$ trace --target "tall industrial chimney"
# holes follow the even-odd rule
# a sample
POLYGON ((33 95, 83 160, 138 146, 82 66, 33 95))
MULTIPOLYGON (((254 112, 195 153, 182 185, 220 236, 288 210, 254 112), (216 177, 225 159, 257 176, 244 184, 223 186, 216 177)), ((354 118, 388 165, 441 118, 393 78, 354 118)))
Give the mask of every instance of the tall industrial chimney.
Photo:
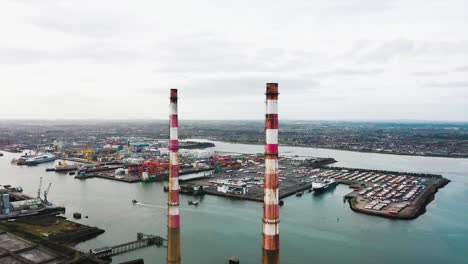
POLYGON ((279 183, 278 146, 278 83, 266 83, 266 114, 265 131, 266 135, 265 156, 264 200, 263 233, 263 244, 262 263, 267 264, 276 264, 280 263, 279 248, 279 194, 278 187, 279 183))
POLYGON ((170 124, 169 122, 170 129, 169 154, 170 162, 168 202, 168 235, 167 258, 167 264, 181 264, 180 228, 179 197, 179 175, 178 152, 178 128, 177 89, 170 89, 170 124))

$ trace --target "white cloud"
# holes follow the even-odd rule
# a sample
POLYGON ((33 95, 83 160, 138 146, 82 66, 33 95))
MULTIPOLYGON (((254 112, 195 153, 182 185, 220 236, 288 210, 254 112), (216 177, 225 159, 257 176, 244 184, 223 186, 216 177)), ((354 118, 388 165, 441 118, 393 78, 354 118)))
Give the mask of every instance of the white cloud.
POLYGON ((261 119, 263 115, 264 86, 266 82, 280 82, 281 117, 291 119, 426 119, 467 120, 468 106, 466 64, 468 60, 468 2, 462 0, 394 1, 352 0, 312 1, 307 0, 275 1, 159 1, 149 0, 135 1, 113 0, 99 1, 9 0, 3 2, 0 11, 0 85, 2 101, 1 118, 165 118, 167 114, 167 94, 170 87, 179 87, 181 96, 181 118, 200 119, 261 119))

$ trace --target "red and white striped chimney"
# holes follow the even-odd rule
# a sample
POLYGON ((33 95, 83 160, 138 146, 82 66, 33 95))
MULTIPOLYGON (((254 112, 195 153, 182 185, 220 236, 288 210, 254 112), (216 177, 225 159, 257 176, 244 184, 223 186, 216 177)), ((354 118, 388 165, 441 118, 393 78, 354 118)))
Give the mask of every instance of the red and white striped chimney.
POLYGON ((265 131, 266 135, 265 156, 264 200, 263 233, 263 246, 262 263, 267 264, 280 263, 279 252, 279 193, 278 189, 279 185, 278 144, 278 83, 266 83, 266 114, 265 131))
POLYGON ((169 122, 170 129, 169 154, 170 163, 169 172, 169 182, 168 205, 168 235, 167 258, 167 264, 177 264, 181 263, 180 229, 179 197, 179 175, 178 152, 179 143, 178 138, 178 122, 177 89, 170 89, 170 124, 169 122))

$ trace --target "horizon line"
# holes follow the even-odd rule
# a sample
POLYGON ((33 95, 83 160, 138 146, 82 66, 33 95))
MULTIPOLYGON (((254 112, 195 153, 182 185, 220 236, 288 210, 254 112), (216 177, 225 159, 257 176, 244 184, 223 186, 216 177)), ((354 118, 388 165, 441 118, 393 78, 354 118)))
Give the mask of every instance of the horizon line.
MULTIPOLYGON (((392 122, 399 123, 413 123, 411 122, 420 123, 468 123, 468 120, 443 120, 437 119, 433 120, 423 119, 294 119, 282 118, 282 121, 299 122, 362 122, 379 123, 392 122)), ((167 119, 155 118, 0 118, 0 121, 95 121, 107 121, 105 122, 114 121, 167 121, 167 119)), ((215 121, 219 122, 226 121, 248 121, 263 122, 263 119, 179 119, 182 121, 215 121)))

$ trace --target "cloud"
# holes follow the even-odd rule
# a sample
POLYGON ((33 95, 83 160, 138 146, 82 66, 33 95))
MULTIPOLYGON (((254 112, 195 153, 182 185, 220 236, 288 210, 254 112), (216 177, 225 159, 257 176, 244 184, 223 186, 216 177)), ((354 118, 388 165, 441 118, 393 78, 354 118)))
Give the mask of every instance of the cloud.
POLYGON ((115 36, 135 30, 138 25, 138 19, 134 19, 136 15, 127 11, 134 9, 132 6, 125 5, 124 1, 115 0, 110 3, 103 1, 95 2, 97 1, 82 0, 79 5, 71 1, 45 1, 28 3, 27 7, 33 7, 32 12, 24 18, 28 24, 45 30, 49 30, 66 35, 76 35, 80 37, 103 39, 115 36))
POLYGON ((82 45, 78 47, 69 48, 61 50, 43 50, 32 47, 28 49, 8 48, 0 49, 0 64, 26 64, 50 62, 68 62, 76 60, 85 60, 94 63, 126 63, 139 60, 139 59, 144 58, 144 54, 139 53, 139 52, 113 46, 111 44, 101 43, 89 43, 91 44, 82 45))
POLYGON ((339 69, 317 73, 317 76, 349 76, 370 75, 375 75, 379 74, 384 73, 384 69, 382 68, 361 69, 357 69, 357 66, 356 68, 344 69, 339 69))
POLYGON ((373 48, 368 48, 367 51, 363 52, 358 56, 360 61, 369 61, 383 63, 398 59, 414 58, 422 58, 425 60, 436 58, 442 58, 448 56, 468 56, 468 47, 466 41, 420 41, 402 38, 385 42, 373 48))
POLYGON ((429 87, 442 88, 468 88, 468 81, 451 81, 447 82, 434 82, 426 84, 425 86, 429 87))
POLYGON ((463 66, 457 67, 452 71, 456 72, 468 72, 468 64, 467 66, 463 66))
POLYGON ((300 0, 298 1, 288 1, 283 4, 285 7, 294 8, 304 12, 306 11, 313 12, 314 15, 322 16, 326 16, 331 14, 335 15, 344 16, 354 16, 385 12, 390 9, 394 8, 394 1, 388 0, 375 1, 371 0, 350 0, 326 1, 319 5, 315 2, 307 0, 300 0))
POLYGON ((390 60, 396 57, 407 55, 412 53, 416 51, 416 46, 414 42, 410 40, 406 39, 397 39, 384 43, 376 48, 365 55, 365 58, 372 61, 383 62, 390 60))
MULTIPOLYGON (((291 95, 309 92, 319 89, 319 82, 312 79, 299 78, 295 79, 291 78, 282 78, 280 77, 274 78, 262 77, 225 78, 205 79, 188 79, 173 88, 179 88, 181 94, 187 97, 194 98, 210 98, 214 97, 223 98, 231 98, 248 97, 254 95, 263 95, 267 82, 277 82, 283 93, 291 95)), ((159 90, 148 88, 143 88, 138 90, 143 93, 154 94, 160 94, 159 90)))
POLYGON ((447 74, 449 73, 446 71, 417 71, 419 72, 415 72, 411 73, 412 75, 417 76, 435 76, 447 74))
MULTIPOLYGON (((283 116, 290 118, 308 118, 310 112, 328 118, 347 116, 361 119, 371 114, 376 104, 396 103, 402 106, 398 113, 412 112, 411 103, 428 106, 417 114, 423 119, 431 117, 436 110, 429 104, 444 95, 444 102, 454 102, 444 114, 449 119, 457 115, 452 109, 467 109, 461 96, 466 83, 460 73, 467 73, 468 49, 468 5, 467 1, 447 0, 442 4, 436 0, 395 1, 353 0, 310 1, 304 0, 214 1, 208 0, 192 1, 186 0, 176 1, 142 0, 135 4, 125 0, 40 1, 6 0, 0 11, 0 23, 5 26, 0 28, 0 84, 3 103, 0 117, 78 117, 73 111, 58 111, 70 97, 77 98, 87 106, 80 109, 80 113, 103 118, 142 118, 165 117, 167 105, 167 90, 171 87, 179 88, 187 105, 185 116, 211 118, 227 116, 249 119, 262 113, 263 109, 252 103, 264 100, 265 82, 278 82, 281 90, 283 116), (28 107, 17 109, 17 104, 28 100, 28 107), (44 104, 42 94, 54 99, 44 104), (114 107, 124 103, 125 108, 114 107)), ((378 114, 384 118, 393 115, 392 109, 384 109, 378 114)))

